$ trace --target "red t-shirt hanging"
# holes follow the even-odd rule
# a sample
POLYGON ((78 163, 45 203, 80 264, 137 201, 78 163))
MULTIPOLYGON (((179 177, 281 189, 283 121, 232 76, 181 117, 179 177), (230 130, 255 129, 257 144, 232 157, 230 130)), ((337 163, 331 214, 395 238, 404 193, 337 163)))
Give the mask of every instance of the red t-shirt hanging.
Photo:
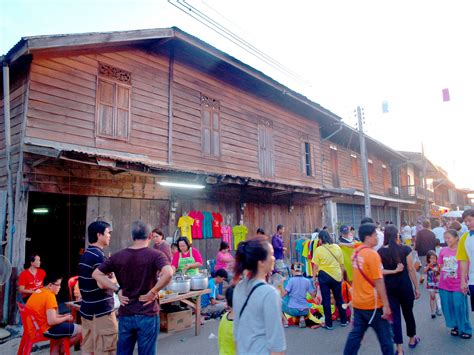
POLYGON ((222 237, 221 224, 223 221, 223 219, 220 213, 211 212, 214 219, 213 218, 212 227, 213 237, 216 238, 220 238, 222 237))
POLYGON ((203 233, 202 228, 204 216, 203 216, 202 212, 198 211, 191 211, 188 215, 192 218, 194 219, 194 223, 191 227, 192 239, 203 239, 203 233))

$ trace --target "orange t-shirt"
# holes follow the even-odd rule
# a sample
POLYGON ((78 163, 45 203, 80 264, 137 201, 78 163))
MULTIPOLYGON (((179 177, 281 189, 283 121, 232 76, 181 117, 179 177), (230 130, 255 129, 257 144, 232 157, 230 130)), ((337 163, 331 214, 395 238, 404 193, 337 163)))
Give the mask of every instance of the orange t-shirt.
MULTIPOLYGON (((36 293, 31 295, 26 304, 26 306, 34 316, 38 326, 42 334, 50 328, 47 322, 47 318, 46 311, 50 309, 57 309, 58 307, 56 297, 52 291, 46 288, 42 288, 40 293, 36 293)), ((35 335, 35 327, 32 323, 31 319, 29 317, 25 328, 33 338, 35 335)))
POLYGON ((383 303, 380 295, 377 293, 375 288, 361 274, 357 265, 357 261, 365 276, 372 281, 383 278, 381 258, 377 252, 371 248, 365 246, 361 246, 355 250, 352 259, 353 278, 352 289, 352 303, 354 308, 365 310, 371 310, 382 307, 383 303), (354 260, 356 255, 358 260, 354 260))

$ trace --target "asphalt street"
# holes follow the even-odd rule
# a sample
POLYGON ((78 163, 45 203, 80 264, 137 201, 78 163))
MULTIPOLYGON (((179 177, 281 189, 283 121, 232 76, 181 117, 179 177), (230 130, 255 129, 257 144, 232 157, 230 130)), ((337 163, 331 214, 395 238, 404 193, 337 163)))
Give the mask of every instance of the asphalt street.
MULTIPOLYGON (((429 296, 425 289, 422 289, 422 296, 415 304, 415 316, 417 323, 417 332, 421 339, 421 343, 414 349, 409 349, 407 344, 408 338, 405 339, 405 354, 474 354, 474 339, 466 340, 451 336, 445 326, 443 316, 431 319, 429 308, 429 296)), ((350 327, 341 329, 336 321, 334 330, 318 329, 301 329, 297 327, 291 327, 285 330, 287 341, 287 355, 320 354, 341 354, 343 350, 347 336, 350 331, 350 327)), ((195 338, 193 330, 188 330, 171 335, 161 334, 158 343, 158 354, 168 355, 185 354, 218 354, 217 340, 213 335, 217 336, 218 321, 211 321, 203 325, 201 336, 195 338)), ((380 354, 380 348, 374 331, 370 329, 367 332, 360 350, 358 354, 380 354)), ((474 313, 471 313, 471 320, 474 325, 474 313)))

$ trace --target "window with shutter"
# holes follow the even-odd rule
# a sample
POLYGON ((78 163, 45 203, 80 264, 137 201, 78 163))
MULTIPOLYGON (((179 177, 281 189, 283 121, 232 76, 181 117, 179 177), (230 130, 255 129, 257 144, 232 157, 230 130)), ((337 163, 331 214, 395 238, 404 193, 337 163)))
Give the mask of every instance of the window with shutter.
POLYGON ((308 142, 304 142, 303 145, 303 173, 307 176, 312 176, 312 169, 313 171, 312 162, 312 148, 310 143, 308 142))
POLYGON ((218 101, 203 95, 201 95, 201 114, 202 118, 201 122, 202 130, 202 154, 209 157, 219 158, 221 154, 220 139, 220 106, 218 101))
POLYGON ((273 130, 270 122, 266 122, 266 123, 258 125, 258 133, 259 155, 259 172, 262 177, 274 177, 274 163, 273 140, 273 130))
POLYGON ((358 168, 357 155, 356 155, 352 153, 351 156, 351 172, 353 177, 358 177, 358 168))
POLYGON ((368 162, 368 176, 369 182, 374 182, 375 178, 374 172, 374 168, 373 161, 369 159, 368 162))
POLYGON ((108 65, 103 63, 99 63, 99 74, 97 82, 97 99, 96 122, 97 122, 96 131, 98 136, 114 139, 125 140, 129 140, 130 122, 131 88, 131 74, 125 71, 108 65))
POLYGON ((338 162, 337 149, 336 147, 331 145, 330 148, 330 157, 331 167, 332 179, 333 187, 340 187, 340 184, 338 170, 338 162))
POLYGON ((389 174, 386 166, 384 165, 382 165, 383 171, 383 182, 384 190, 387 194, 388 193, 390 186, 389 174))

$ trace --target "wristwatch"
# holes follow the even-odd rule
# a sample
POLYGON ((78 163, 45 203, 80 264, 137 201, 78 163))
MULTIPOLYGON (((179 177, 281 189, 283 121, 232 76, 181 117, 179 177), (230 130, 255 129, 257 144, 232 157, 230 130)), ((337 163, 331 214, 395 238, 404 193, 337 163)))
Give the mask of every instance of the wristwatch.
POLYGON ((118 294, 118 293, 121 289, 122 288, 118 285, 116 286, 118 286, 117 290, 114 291, 114 293, 118 294))

